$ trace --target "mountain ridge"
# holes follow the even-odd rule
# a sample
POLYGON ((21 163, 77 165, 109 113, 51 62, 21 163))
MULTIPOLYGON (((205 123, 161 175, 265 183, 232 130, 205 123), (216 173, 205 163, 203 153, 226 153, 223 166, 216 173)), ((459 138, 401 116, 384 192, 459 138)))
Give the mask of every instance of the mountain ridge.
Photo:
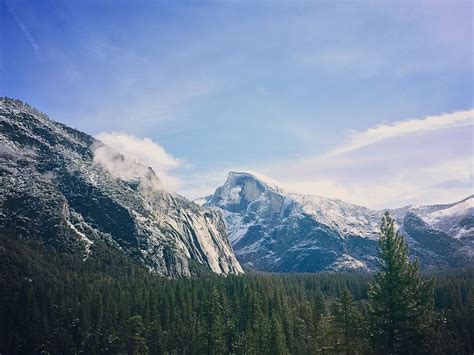
MULTIPOLYGON (((377 242, 379 234, 379 225, 384 210, 374 210, 361 206, 348 203, 341 200, 309 195, 286 193, 284 189, 273 186, 248 172, 231 172, 223 185, 217 188, 214 194, 201 200, 204 206, 217 208, 222 211, 226 219, 229 236, 237 256, 243 264, 264 271, 285 272, 289 271, 356 270, 373 270, 377 265, 377 242)), ((414 256, 419 256, 425 269, 432 270, 447 267, 459 267, 471 263, 474 249, 474 224, 471 220, 474 215, 474 195, 454 203, 428 206, 407 206, 400 208, 387 210, 395 217, 398 228, 406 235, 414 256), (436 243, 442 240, 448 246, 451 254, 440 251, 436 243), (452 211, 446 211, 464 203, 464 208, 456 214, 452 211), (420 219, 424 224, 422 229, 416 219, 420 219), (436 239, 430 243, 427 234, 436 239)))
POLYGON ((0 137, 1 153, 0 176, 2 188, 0 192, 0 231, 13 231, 23 240, 39 239, 58 248, 73 252, 83 252, 86 259, 93 252, 95 242, 105 242, 145 265, 152 271, 167 277, 189 276, 193 274, 190 265, 191 260, 215 273, 226 274, 243 272, 229 244, 223 219, 220 213, 200 207, 182 197, 162 190, 160 180, 152 169, 139 164, 112 150, 89 135, 53 121, 32 107, 18 100, 0 98, 0 137), (139 176, 124 178, 104 162, 113 163, 122 169, 124 161, 139 176), (98 151, 102 154, 97 161, 98 151))

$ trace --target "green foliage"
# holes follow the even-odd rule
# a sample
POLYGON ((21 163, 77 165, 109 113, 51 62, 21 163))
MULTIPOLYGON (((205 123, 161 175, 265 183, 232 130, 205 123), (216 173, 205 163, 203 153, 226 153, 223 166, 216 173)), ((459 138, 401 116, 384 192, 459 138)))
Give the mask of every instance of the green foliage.
POLYGON ((133 355, 140 355, 148 353, 148 347, 144 336, 145 328, 142 317, 143 316, 137 315, 131 317, 126 321, 121 339, 123 343, 122 349, 125 353, 133 355))
POLYGON ((274 313, 271 318, 270 329, 271 329, 269 341, 269 347, 268 349, 270 354, 281 355, 289 354, 289 352, 286 345, 286 341, 285 336, 283 331, 283 327, 278 315, 274 313))
POLYGON ((354 302, 350 292, 348 289, 343 289, 342 296, 333 303, 332 316, 332 336, 334 348, 338 353, 353 354, 363 353, 365 349, 364 339, 366 339, 365 329, 366 329, 365 323, 362 315, 354 302))
POLYGON ((430 342, 431 329, 433 325, 433 288, 432 281, 423 279, 420 272, 418 261, 410 262, 408 256, 408 248, 402 235, 395 231, 394 221, 386 211, 382 220, 381 231, 381 236, 379 240, 380 270, 374 277, 374 282, 370 285, 369 294, 371 301, 371 313, 373 317, 373 340, 374 346, 378 351, 389 354, 418 353, 430 353, 432 348, 430 342))
MULTIPOLYGON (((0 236, 0 354, 75 353, 98 354, 302 354, 376 353, 380 348, 371 346, 365 324, 378 324, 367 310, 367 288, 373 276, 365 274, 325 273, 317 274, 253 274, 223 277, 208 274, 198 278, 171 280, 158 277, 105 245, 96 243, 92 254, 86 261, 45 248, 39 244, 26 244, 11 236, 0 236)), ((433 354, 451 353, 470 354, 474 349, 473 329, 474 291, 472 270, 453 274, 436 276, 434 298, 437 311, 431 322, 434 341, 429 344, 433 354)))

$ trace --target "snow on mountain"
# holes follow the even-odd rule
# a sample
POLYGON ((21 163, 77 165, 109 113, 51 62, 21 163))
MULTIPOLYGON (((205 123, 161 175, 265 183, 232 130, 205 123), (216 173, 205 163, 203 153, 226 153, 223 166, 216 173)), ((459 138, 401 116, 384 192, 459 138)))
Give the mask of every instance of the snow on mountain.
POLYGON ((455 238, 474 237, 474 195, 472 195, 467 198, 456 203, 443 205, 427 206, 415 206, 410 208, 409 210, 419 216, 426 223, 450 235, 455 238))
MULTIPOLYGON (((243 264, 259 270, 288 272, 293 271, 350 270, 373 270, 377 264, 377 244, 380 222, 384 211, 378 211, 346 203, 340 200, 306 195, 287 193, 272 180, 250 172, 230 172, 226 182, 211 196, 201 199, 204 206, 217 208, 224 214, 230 239, 238 258, 243 264)), ((449 266, 459 266, 471 262, 474 248, 469 239, 473 237, 473 196, 451 205, 408 207, 389 211, 395 216, 397 225, 406 235, 414 255, 419 256, 425 269, 433 269, 449 266)))
POLYGON ((104 244, 116 248, 145 265, 158 274, 170 277, 191 275, 198 264, 211 271, 220 274, 243 273, 242 269, 234 254, 228 239, 224 221, 220 213, 199 206, 180 196, 164 191, 160 180, 153 170, 117 152, 86 134, 52 121, 29 106, 17 100, 1 98, 0 106, 0 232, 14 234, 23 241, 38 239, 61 250, 82 253, 86 258, 93 254, 96 244, 104 244))
POLYGON ((383 214, 379 211, 374 211, 367 208, 346 203, 340 200, 326 198, 308 195, 292 194, 288 195, 300 206, 302 212, 310 215, 319 221, 337 230, 342 236, 347 235, 354 235, 377 240, 378 236, 380 221, 383 214))
POLYGON ((203 206, 206 202, 207 204, 208 200, 212 197, 211 196, 212 195, 207 196, 200 198, 194 200, 193 202, 200 206, 203 206))

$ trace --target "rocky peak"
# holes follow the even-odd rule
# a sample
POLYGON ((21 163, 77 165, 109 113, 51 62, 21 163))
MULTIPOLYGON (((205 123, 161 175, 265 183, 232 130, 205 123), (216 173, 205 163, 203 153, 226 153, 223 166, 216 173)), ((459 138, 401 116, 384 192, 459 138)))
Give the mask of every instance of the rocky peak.
MULTIPOLYGON (((374 270, 377 266, 377 240, 379 236, 379 226, 384 211, 373 210, 334 199, 315 196, 287 193, 270 179, 252 173, 240 172, 230 172, 227 181, 217 189, 213 196, 205 198, 205 206, 215 207, 221 210, 226 218, 228 233, 240 262, 258 270, 287 272, 294 271, 314 272, 324 270, 374 270)), ((474 225, 473 197, 452 204, 429 206, 409 206, 389 211, 396 218, 397 226, 405 234, 414 254, 420 257, 423 268, 428 270, 466 265, 472 257, 474 225)))
POLYGON ((20 239, 26 241, 34 239, 68 252, 83 252, 85 257, 94 256, 95 245, 106 244, 119 250, 157 273, 167 277, 188 276, 198 269, 205 269, 220 274, 241 273, 242 269, 237 260, 229 243, 221 214, 198 206, 182 197, 164 191, 159 178, 152 169, 119 153, 88 135, 51 120, 43 114, 18 100, 1 98, 0 106, 0 232, 11 231, 20 239))
POLYGON ((274 195, 281 195, 285 191, 273 181, 260 174, 247 172, 238 172, 230 171, 226 182, 220 187, 216 191, 209 201, 208 204, 222 208, 232 212, 245 211, 251 204, 265 196, 274 195))

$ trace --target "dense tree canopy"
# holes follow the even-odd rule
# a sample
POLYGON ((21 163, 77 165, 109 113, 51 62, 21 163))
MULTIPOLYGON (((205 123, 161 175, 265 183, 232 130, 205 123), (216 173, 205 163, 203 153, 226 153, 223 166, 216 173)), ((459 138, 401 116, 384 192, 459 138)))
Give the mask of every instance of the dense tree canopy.
POLYGON ((383 261, 379 275, 335 273, 307 274, 251 274, 223 277, 207 274, 189 279, 168 280, 155 276, 123 256, 99 245, 87 260, 56 252, 39 244, 19 242, 14 236, 0 236, 0 354, 62 353, 113 354, 218 354, 222 353, 247 354, 339 354, 382 353, 389 346, 393 353, 411 352, 421 336, 424 344, 415 350, 422 353, 471 354, 474 350, 474 271, 470 270, 434 276, 434 294, 429 281, 420 276, 416 266, 405 260, 406 247, 391 230, 392 226, 386 219, 386 240, 380 241, 383 261), (389 291, 400 309, 393 309, 386 304, 389 291), (392 253, 391 248, 400 254, 385 258, 384 253, 392 253), (420 327, 425 318, 429 327, 420 327), (387 337, 393 337, 393 343, 386 343, 387 337), (369 301, 368 289, 371 282, 371 297, 369 301), (403 287, 395 286, 395 282, 402 282, 403 287), (394 328, 386 328, 388 321, 394 328), (399 270, 395 275, 391 267, 399 270))

